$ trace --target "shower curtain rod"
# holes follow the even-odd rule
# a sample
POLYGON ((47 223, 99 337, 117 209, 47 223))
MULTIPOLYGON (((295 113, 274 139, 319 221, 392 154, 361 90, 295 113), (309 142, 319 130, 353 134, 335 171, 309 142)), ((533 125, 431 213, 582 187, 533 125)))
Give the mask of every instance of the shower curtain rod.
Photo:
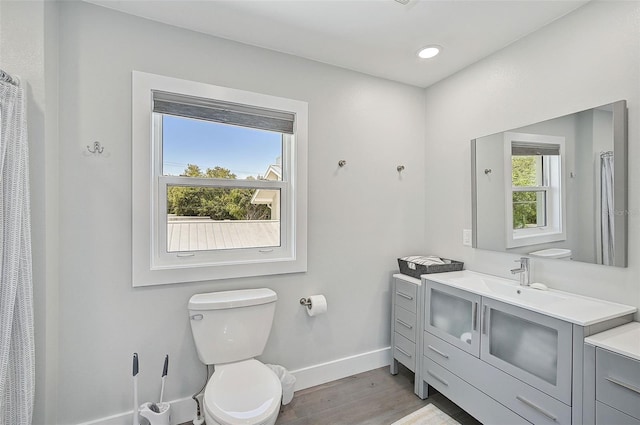
POLYGON ((20 85, 20 81, 19 78, 12 76, 4 71, 4 70, 0 69, 0 81, 5 82, 6 82, 13 85, 18 86, 20 85))
POLYGON ((614 152, 612 151, 602 151, 604 152, 600 152, 601 159, 602 158, 609 156, 613 156, 614 152))

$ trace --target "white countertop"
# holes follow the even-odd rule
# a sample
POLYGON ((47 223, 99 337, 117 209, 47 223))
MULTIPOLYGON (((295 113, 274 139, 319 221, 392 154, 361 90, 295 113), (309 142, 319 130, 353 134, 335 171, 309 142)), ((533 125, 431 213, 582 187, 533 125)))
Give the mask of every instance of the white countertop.
POLYGON ((592 345, 612 351, 616 353, 630 357, 640 361, 640 322, 632 322, 585 338, 585 342, 592 345))
POLYGON ((404 274, 398 273, 397 274, 393 274, 393 277, 396 278, 400 279, 418 286, 421 286, 421 280, 404 274))
POLYGON ((464 270, 462 271, 422 275, 422 279, 438 282, 446 285, 517 306, 579 325, 586 326, 630 314, 635 313, 637 309, 635 307, 550 289, 543 291, 521 286, 514 281, 486 274, 464 270))

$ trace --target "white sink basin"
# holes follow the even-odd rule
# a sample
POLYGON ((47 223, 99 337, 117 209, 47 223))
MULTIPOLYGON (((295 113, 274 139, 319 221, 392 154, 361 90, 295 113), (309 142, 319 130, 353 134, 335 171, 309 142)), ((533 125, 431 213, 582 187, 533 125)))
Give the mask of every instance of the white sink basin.
POLYGON ((602 321, 635 313, 636 307, 605 301, 570 293, 554 290, 540 290, 522 286, 515 281, 485 274, 464 270, 463 271, 422 275, 423 279, 438 282, 453 287, 520 307, 583 326, 587 326, 602 321))
POLYGON ((517 283, 506 280, 499 280, 494 278, 464 277, 457 279, 452 279, 452 281, 465 285, 469 285, 474 286, 486 292, 500 297, 504 297, 512 299, 521 303, 535 305, 545 305, 551 303, 566 302, 567 297, 559 294, 554 291, 532 289, 532 288, 521 286, 517 283))

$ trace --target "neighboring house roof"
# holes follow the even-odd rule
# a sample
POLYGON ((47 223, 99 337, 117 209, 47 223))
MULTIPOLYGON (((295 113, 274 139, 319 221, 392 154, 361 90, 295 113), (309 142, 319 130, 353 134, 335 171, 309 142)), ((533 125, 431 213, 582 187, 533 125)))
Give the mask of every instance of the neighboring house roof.
MULTIPOLYGON (((278 192, 277 190, 267 189, 259 189, 254 192, 251 201, 252 204, 271 204, 274 200, 275 197, 278 192)), ((269 166, 263 178, 263 179, 268 180, 275 180, 277 181, 282 180, 282 169, 281 165, 276 164, 269 166)))
POLYGON ((272 247, 280 245, 280 222, 263 220, 250 221, 248 220, 216 221, 206 218, 199 219, 173 220, 168 221, 168 232, 167 236, 169 252, 226 249, 257 247, 272 247))

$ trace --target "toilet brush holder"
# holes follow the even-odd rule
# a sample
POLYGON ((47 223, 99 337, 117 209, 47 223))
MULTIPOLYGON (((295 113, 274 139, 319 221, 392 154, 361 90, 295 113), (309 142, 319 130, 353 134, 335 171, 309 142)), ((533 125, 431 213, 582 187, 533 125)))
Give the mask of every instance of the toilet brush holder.
POLYGON ((170 403, 157 403, 156 405, 158 408, 159 412, 155 412, 149 408, 153 403, 148 402, 141 405, 139 410, 140 416, 144 417, 149 421, 150 425, 170 425, 170 420, 171 408, 170 403))

